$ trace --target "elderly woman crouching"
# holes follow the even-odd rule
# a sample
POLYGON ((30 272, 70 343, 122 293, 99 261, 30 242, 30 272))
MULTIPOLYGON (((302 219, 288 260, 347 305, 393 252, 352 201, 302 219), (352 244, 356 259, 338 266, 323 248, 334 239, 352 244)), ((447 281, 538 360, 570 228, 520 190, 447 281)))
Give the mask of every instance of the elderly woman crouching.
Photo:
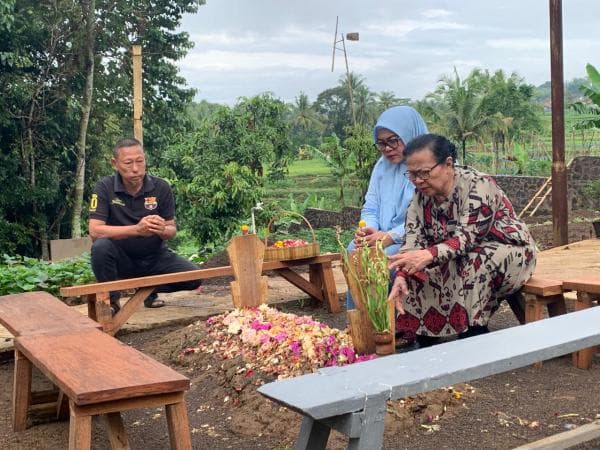
POLYGON ((426 134, 411 141, 404 150, 407 166, 406 176, 415 184, 416 192, 407 212, 406 225, 406 241, 399 253, 390 256, 390 268, 397 268, 397 274, 390 294, 400 314, 397 323, 399 330, 416 335, 420 346, 432 345, 439 338, 458 334, 459 338, 488 332, 488 321, 497 308, 501 299, 518 290, 533 275, 536 259, 534 242, 525 224, 517 219, 510 201, 491 176, 466 168, 455 167, 456 147, 444 137, 433 134, 426 134))

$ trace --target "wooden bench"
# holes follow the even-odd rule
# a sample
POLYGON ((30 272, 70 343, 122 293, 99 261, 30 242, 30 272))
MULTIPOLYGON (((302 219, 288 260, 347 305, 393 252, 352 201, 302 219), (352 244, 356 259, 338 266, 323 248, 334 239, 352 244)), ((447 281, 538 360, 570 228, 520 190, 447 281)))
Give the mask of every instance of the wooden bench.
POLYGON ((15 336, 52 333, 69 330, 101 328, 101 325, 68 306, 63 302, 47 292, 40 291, 0 296, 0 324, 15 336))
MULTIPOLYGON (((577 299, 575 306, 575 311, 586 309, 592 307, 594 302, 598 303, 600 292, 600 276, 588 276, 580 278, 565 279, 563 282, 563 290, 569 290, 576 291, 577 295, 577 299)), ((577 368, 587 369, 590 367, 593 356, 595 352, 600 351, 598 348, 587 348, 573 353, 573 363, 577 368)))
POLYGON ((552 317, 566 313, 566 309, 562 287, 562 281, 542 278, 534 276, 527 281, 520 291, 506 299, 513 312, 521 324, 528 323, 542 319, 544 308, 547 308, 548 316, 552 317))
MULTIPOLYGON (((6 328, 13 336, 25 336, 82 330, 100 329, 101 325, 82 314, 69 307, 60 300, 46 292, 28 292, 24 293, 0 296, 0 324, 6 328)), ((59 417, 65 413, 60 409, 64 406, 59 402, 61 395, 58 389, 51 389, 35 393, 29 396, 29 403, 34 406, 46 404, 50 402, 56 402, 55 416, 59 417)))
MULTIPOLYGON (((88 316, 101 324, 105 332, 114 335, 140 305, 153 291, 158 285, 228 276, 233 276, 233 270, 231 266, 221 267, 159 275, 126 279, 115 281, 60 288, 60 293, 64 297, 87 296, 88 316), (136 293, 124 304, 119 312, 113 318, 110 308, 109 291, 137 289, 136 293)), ((339 253, 329 253, 309 258, 283 261, 265 261, 262 266, 262 272, 269 271, 274 271, 292 284, 308 294, 312 298, 327 305, 329 311, 334 313, 340 310, 339 300, 332 268, 332 262, 342 259, 339 253), (291 268, 298 266, 309 266, 309 275, 307 279, 291 268)))
POLYGON ((165 406, 172 449, 191 449, 191 440, 183 391, 189 389, 189 379, 102 332, 94 329, 81 329, 69 333, 41 334, 16 337, 15 342, 15 373, 13 389, 13 426, 16 432, 26 428, 31 382, 32 365, 36 367, 57 386, 68 400, 70 415, 69 438, 69 450, 89 449, 91 445, 91 418, 95 415, 105 415, 108 423, 109 437, 112 448, 130 448, 120 412, 136 408, 165 406))
POLYGON ((262 385, 258 391, 272 400, 304 415, 295 449, 325 449, 331 429, 335 429, 349 437, 348 449, 380 449, 383 443, 384 421, 387 401, 399 399, 440 388, 526 366, 538 361, 552 358, 600 343, 600 308, 592 308, 461 340, 457 340, 431 347, 346 366, 325 368, 315 373, 262 385))

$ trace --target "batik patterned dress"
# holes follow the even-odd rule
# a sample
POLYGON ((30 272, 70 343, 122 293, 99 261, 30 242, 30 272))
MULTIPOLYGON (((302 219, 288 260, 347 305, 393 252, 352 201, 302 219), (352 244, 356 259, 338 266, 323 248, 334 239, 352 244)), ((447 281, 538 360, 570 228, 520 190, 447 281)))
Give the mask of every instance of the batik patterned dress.
POLYGON ((449 197, 441 204, 417 191, 407 212, 406 227, 406 242, 401 251, 416 249, 429 249, 435 259, 420 276, 407 278, 410 295, 404 302, 405 314, 398 317, 397 326, 399 331, 431 336, 448 336, 464 332, 469 325, 487 325, 489 319, 498 307, 499 300, 516 291, 529 279, 535 268, 535 245, 526 225, 516 217, 511 203, 492 177, 467 168, 456 168, 454 177, 455 185, 449 197))

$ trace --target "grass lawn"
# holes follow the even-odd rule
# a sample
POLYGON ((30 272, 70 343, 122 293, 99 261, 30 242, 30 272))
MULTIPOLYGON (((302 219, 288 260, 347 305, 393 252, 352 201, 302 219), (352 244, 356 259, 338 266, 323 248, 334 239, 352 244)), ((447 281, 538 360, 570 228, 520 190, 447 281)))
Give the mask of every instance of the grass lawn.
POLYGON ((306 207, 317 207, 335 210, 339 210, 344 206, 355 206, 361 204, 358 200, 358 189, 349 182, 344 183, 344 205, 339 198, 339 180, 331 174, 329 167, 322 160, 316 159, 295 161, 289 168, 289 174, 285 180, 269 183, 267 187, 268 196, 267 200, 274 200, 285 209, 289 209, 292 201, 297 205, 302 205, 306 207))

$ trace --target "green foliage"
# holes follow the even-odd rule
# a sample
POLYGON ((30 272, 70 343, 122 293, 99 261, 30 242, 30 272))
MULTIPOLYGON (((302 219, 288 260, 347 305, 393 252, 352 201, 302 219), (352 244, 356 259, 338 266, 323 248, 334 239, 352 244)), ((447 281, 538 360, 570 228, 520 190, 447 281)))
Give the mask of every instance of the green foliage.
MULTIPOLYGON (((81 7, 85 2, 49 2, 0 0, 0 92, 0 182, 12 188, 0 190, 0 251, 38 256, 46 250, 48 239, 69 237, 76 167, 75 153, 85 81, 85 22, 81 7)), ((160 162, 159 150, 177 131, 187 129, 190 122, 182 115, 194 93, 192 89, 186 89, 174 63, 191 47, 189 36, 178 29, 184 13, 194 13, 203 0, 142 0, 134 2, 96 0, 96 41, 94 97, 87 136, 85 174, 85 198, 98 178, 109 173, 110 148, 117 138, 131 134, 131 43, 142 44, 144 57, 144 141, 150 163, 160 162)))
POLYGON ((589 79, 589 85, 582 84, 580 87, 581 92, 592 102, 592 104, 580 102, 574 103, 571 107, 574 111, 580 115, 577 122, 574 127, 578 129, 600 128, 600 74, 596 68, 591 64, 587 64, 586 69, 589 79))
POLYGON ((95 281, 89 262, 89 255, 54 263, 47 262, 33 258, 17 256, 9 256, 4 253, 0 267, 0 295, 43 290, 49 292, 54 295, 58 295, 61 287, 83 284, 95 281))
POLYGON ((319 198, 316 193, 312 193, 307 195, 304 201, 301 203, 296 202, 292 194, 289 194, 289 205, 287 209, 292 212, 302 214, 306 208, 316 208, 323 209, 324 202, 324 198, 319 198))
POLYGON ((354 165, 352 173, 353 179, 357 184, 359 191, 359 196, 357 199, 357 204, 362 204, 365 195, 367 190, 370 177, 373 166, 381 155, 375 148, 373 144, 373 136, 370 128, 363 125, 347 128, 347 137, 343 143, 352 157, 348 159, 354 165))
POLYGON ((329 167, 332 174, 338 181, 340 203, 344 204, 345 199, 344 195, 345 185, 349 176, 353 171, 354 165, 354 155, 341 145, 340 139, 334 134, 323 139, 324 140, 319 149, 312 149, 313 153, 316 157, 321 158, 329 167))
POLYGON ((200 242, 210 242, 229 237, 238 231, 240 218, 247 217, 251 208, 262 196, 262 189, 257 178, 248 167, 242 166, 234 162, 230 162, 224 166, 214 168, 214 173, 206 172, 197 166, 192 179, 184 183, 180 182, 176 183, 180 215, 186 225, 200 242))

